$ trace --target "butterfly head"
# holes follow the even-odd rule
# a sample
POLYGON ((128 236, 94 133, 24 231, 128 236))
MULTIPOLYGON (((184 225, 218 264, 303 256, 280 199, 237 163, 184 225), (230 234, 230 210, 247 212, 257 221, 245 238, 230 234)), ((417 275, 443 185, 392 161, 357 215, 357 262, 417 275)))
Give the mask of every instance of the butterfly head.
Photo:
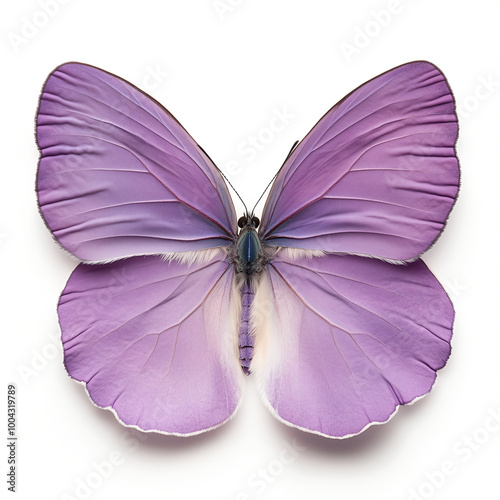
POLYGON ((255 229, 258 228, 259 224, 260 224, 260 220, 256 217, 247 213, 247 214, 239 218, 238 223, 238 228, 242 229, 246 227, 250 227, 255 229))

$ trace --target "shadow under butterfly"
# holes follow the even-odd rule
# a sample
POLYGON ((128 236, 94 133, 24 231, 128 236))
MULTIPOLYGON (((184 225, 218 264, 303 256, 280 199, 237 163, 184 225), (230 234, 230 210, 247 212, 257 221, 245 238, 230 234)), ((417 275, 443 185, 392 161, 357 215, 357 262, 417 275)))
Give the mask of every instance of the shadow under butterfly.
POLYGON ((248 210, 238 221, 226 183, 213 162, 169 112, 131 84, 98 68, 76 62, 61 65, 50 74, 42 91, 36 121, 37 140, 40 151, 37 186, 40 211, 50 231, 62 247, 82 261, 73 272, 59 300, 58 310, 66 368, 71 377, 84 383, 94 404, 111 410, 122 423, 146 431, 187 436, 213 429, 230 419, 239 405, 245 374, 252 373, 272 414, 284 423, 312 433, 338 438, 355 435, 370 425, 387 421, 401 405, 410 403, 428 393, 449 356, 454 312, 447 294, 419 256, 438 238, 458 194, 459 168, 455 150, 458 128, 453 96, 441 71, 429 62, 417 61, 394 68, 362 85, 329 110, 292 151, 273 181, 260 221, 248 210))

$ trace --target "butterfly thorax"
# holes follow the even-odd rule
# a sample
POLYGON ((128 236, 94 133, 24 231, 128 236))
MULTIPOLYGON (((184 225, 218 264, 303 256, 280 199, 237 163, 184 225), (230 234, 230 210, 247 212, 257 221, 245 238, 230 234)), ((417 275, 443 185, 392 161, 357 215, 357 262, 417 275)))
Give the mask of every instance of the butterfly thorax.
POLYGON ((257 232, 254 227, 248 226, 244 226, 240 231, 238 238, 236 249, 237 249, 237 271, 246 273, 247 275, 258 273, 262 267, 262 247, 257 232))

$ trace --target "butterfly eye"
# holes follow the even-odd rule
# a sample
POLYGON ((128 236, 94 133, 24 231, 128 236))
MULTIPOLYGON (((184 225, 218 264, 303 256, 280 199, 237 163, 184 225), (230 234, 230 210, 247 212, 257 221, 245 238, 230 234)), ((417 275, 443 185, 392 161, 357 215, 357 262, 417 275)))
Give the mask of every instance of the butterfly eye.
POLYGON ((243 228, 246 223, 247 219, 245 216, 243 216, 239 218, 238 222, 238 226, 239 228, 243 228))
POLYGON ((254 216, 255 217, 251 217, 253 218, 251 219, 254 226, 256 229, 259 226, 260 222, 259 218, 258 218, 254 216))

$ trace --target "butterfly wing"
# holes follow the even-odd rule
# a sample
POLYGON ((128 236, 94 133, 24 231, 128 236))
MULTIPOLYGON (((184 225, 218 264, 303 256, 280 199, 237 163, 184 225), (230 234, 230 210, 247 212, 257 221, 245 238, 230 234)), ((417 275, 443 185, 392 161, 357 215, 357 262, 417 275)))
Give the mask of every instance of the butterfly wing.
POLYGON ((236 216, 229 193, 222 177, 208 157, 170 113, 150 97, 122 79, 94 67, 77 63, 68 63, 59 67, 48 77, 42 92, 37 115, 36 132, 40 153, 37 187, 40 210, 49 228, 62 246, 84 261, 103 261, 136 255, 157 254, 203 249, 231 244, 235 238, 236 216))
POLYGON ((232 291, 234 270, 224 251, 212 248, 231 245, 235 239, 236 217, 231 199, 223 179, 211 161, 169 112, 148 96, 120 78, 93 67, 76 63, 59 66, 49 77, 42 92, 37 117, 37 137, 40 153, 37 187, 40 209, 49 228, 64 247, 82 260, 101 263, 97 265, 80 264, 72 274, 60 299, 58 310, 67 371, 75 379, 84 383, 91 399, 100 407, 111 409, 123 423, 145 430, 182 435, 196 434, 222 424, 233 414, 239 402, 242 372, 238 363, 237 320, 229 311, 237 311, 237 295, 232 291), (166 261, 152 254, 193 251, 184 260, 166 261))
POLYGON ((444 366, 449 356, 454 312, 450 300, 436 279, 420 259, 405 266, 398 266, 378 260, 355 256, 335 255, 314 258, 290 259, 282 250, 269 265, 255 299, 255 311, 266 311, 257 315, 257 333, 252 369, 257 377, 265 399, 275 416, 289 425, 329 437, 346 437, 360 432, 370 424, 383 422, 389 419, 399 405, 410 403, 428 392, 434 383, 437 370, 444 366))
POLYGON ((459 171, 455 150, 458 129, 453 96, 442 73, 431 63, 420 61, 403 65, 374 78, 351 93, 325 114, 293 152, 275 179, 263 212, 260 235, 270 245, 374 256, 383 259, 401 261, 414 259, 429 247, 440 234, 458 191, 459 171))
POLYGON ((107 264, 93 265, 80 264, 72 274, 60 299, 58 310, 67 370, 71 377, 84 383, 91 399, 100 407, 111 409, 124 424, 145 430, 180 435, 196 434, 216 427, 228 420, 236 409, 240 398, 240 383, 243 376, 239 363, 235 318, 231 315, 233 276, 233 265, 228 263, 222 251, 209 259, 188 265, 175 261, 167 262, 156 256, 136 257, 107 264))

